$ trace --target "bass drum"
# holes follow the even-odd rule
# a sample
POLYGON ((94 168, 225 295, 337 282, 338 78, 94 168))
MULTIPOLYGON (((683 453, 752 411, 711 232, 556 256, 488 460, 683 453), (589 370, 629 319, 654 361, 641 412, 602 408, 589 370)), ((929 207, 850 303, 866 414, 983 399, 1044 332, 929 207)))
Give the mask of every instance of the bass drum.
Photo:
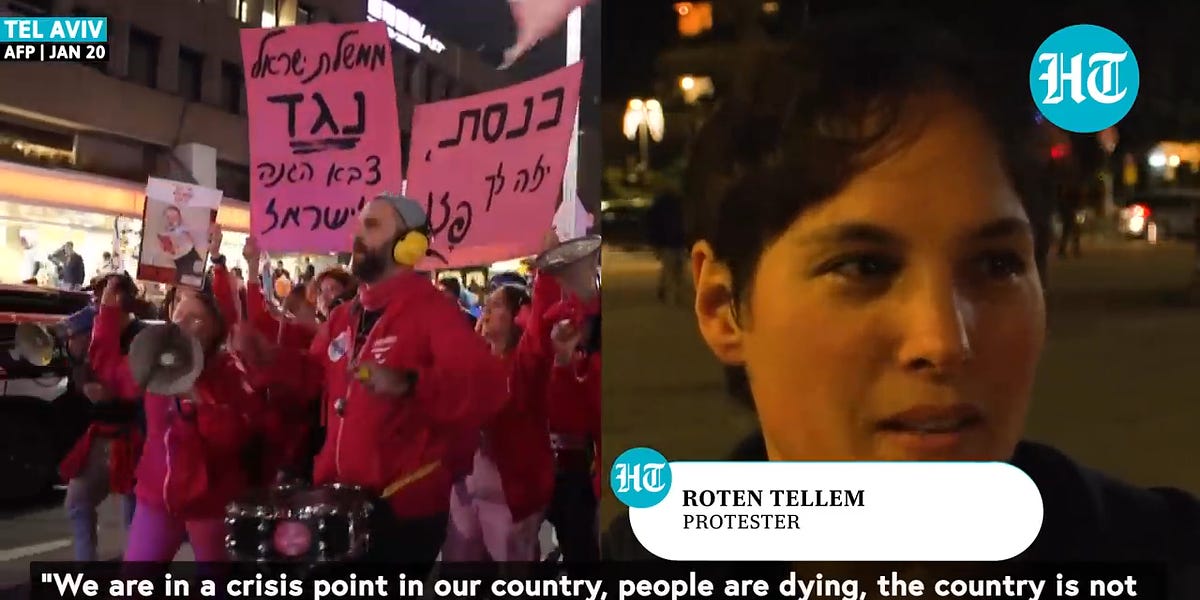
POLYGON ((369 522, 373 506, 373 497, 361 488, 336 484, 312 488, 296 484, 283 484, 254 492, 242 500, 230 504, 226 512, 226 548, 232 560, 247 562, 296 562, 313 564, 354 560, 364 556, 369 546, 369 522))

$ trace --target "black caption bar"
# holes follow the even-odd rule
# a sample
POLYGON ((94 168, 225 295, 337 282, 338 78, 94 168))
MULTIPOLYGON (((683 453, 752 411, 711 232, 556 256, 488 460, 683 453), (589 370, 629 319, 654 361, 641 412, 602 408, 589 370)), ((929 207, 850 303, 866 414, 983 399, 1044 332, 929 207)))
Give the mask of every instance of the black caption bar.
POLYGON ((0 59, 9 62, 66 62, 89 63, 106 63, 109 57, 108 43, 21 43, 0 43, 0 59))

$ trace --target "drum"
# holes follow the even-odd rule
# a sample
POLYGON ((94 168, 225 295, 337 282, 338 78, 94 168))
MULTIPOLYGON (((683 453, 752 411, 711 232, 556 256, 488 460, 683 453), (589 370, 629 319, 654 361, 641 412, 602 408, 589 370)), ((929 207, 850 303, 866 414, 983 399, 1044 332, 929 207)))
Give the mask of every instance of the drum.
POLYGON ((359 487, 334 484, 314 488, 293 484, 284 484, 254 492, 242 500, 229 504, 226 513, 226 548, 231 558, 236 561, 321 563, 338 562, 360 558, 365 554, 369 543, 369 519, 373 508, 371 495, 359 487))

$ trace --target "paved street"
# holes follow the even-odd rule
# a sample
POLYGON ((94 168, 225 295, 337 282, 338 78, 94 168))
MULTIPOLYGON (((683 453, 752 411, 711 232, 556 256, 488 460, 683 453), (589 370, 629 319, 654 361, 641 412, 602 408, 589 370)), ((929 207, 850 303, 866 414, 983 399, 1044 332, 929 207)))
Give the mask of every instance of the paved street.
MULTIPOLYGON (((1174 484, 1200 493, 1200 471, 1194 467, 1200 456, 1200 326, 1200 309, 1183 305, 1193 256, 1191 246, 1109 243, 1088 253, 1082 260, 1053 261, 1051 269, 1050 332, 1029 424, 1029 437, 1056 445, 1083 462, 1140 484, 1174 484)), ((632 446, 652 446, 672 459, 721 457, 753 422, 724 398, 720 369, 701 342, 689 308, 668 308, 658 304, 653 295, 656 266, 648 254, 610 253, 605 256, 604 298, 606 351, 604 377, 604 449, 607 465, 621 451, 632 446)), ((605 521, 613 515, 619 504, 608 494, 603 504, 605 521)))

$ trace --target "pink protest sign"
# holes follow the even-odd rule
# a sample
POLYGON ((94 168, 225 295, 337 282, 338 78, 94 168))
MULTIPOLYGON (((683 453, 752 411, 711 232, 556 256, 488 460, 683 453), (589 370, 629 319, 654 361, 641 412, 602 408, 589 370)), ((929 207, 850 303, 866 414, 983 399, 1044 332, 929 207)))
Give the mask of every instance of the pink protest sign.
POLYGON ((418 266, 423 270, 479 265, 535 254, 553 219, 561 187, 579 99, 582 63, 577 63, 553 73, 497 91, 416 107, 413 120, 412 152, 409 162, 407 195, 426 204, 431 236, 430 256, 418 266))
POLYGON ((384 191, 399 192, 402 182, 400 137, 390 42, 383 22, 341 24, 317 24, 274 29, 247 29, 240 32, 246 83, 251 162, 251 232, 265 251, 349 252, 358 214, 367 200, 384 191))

